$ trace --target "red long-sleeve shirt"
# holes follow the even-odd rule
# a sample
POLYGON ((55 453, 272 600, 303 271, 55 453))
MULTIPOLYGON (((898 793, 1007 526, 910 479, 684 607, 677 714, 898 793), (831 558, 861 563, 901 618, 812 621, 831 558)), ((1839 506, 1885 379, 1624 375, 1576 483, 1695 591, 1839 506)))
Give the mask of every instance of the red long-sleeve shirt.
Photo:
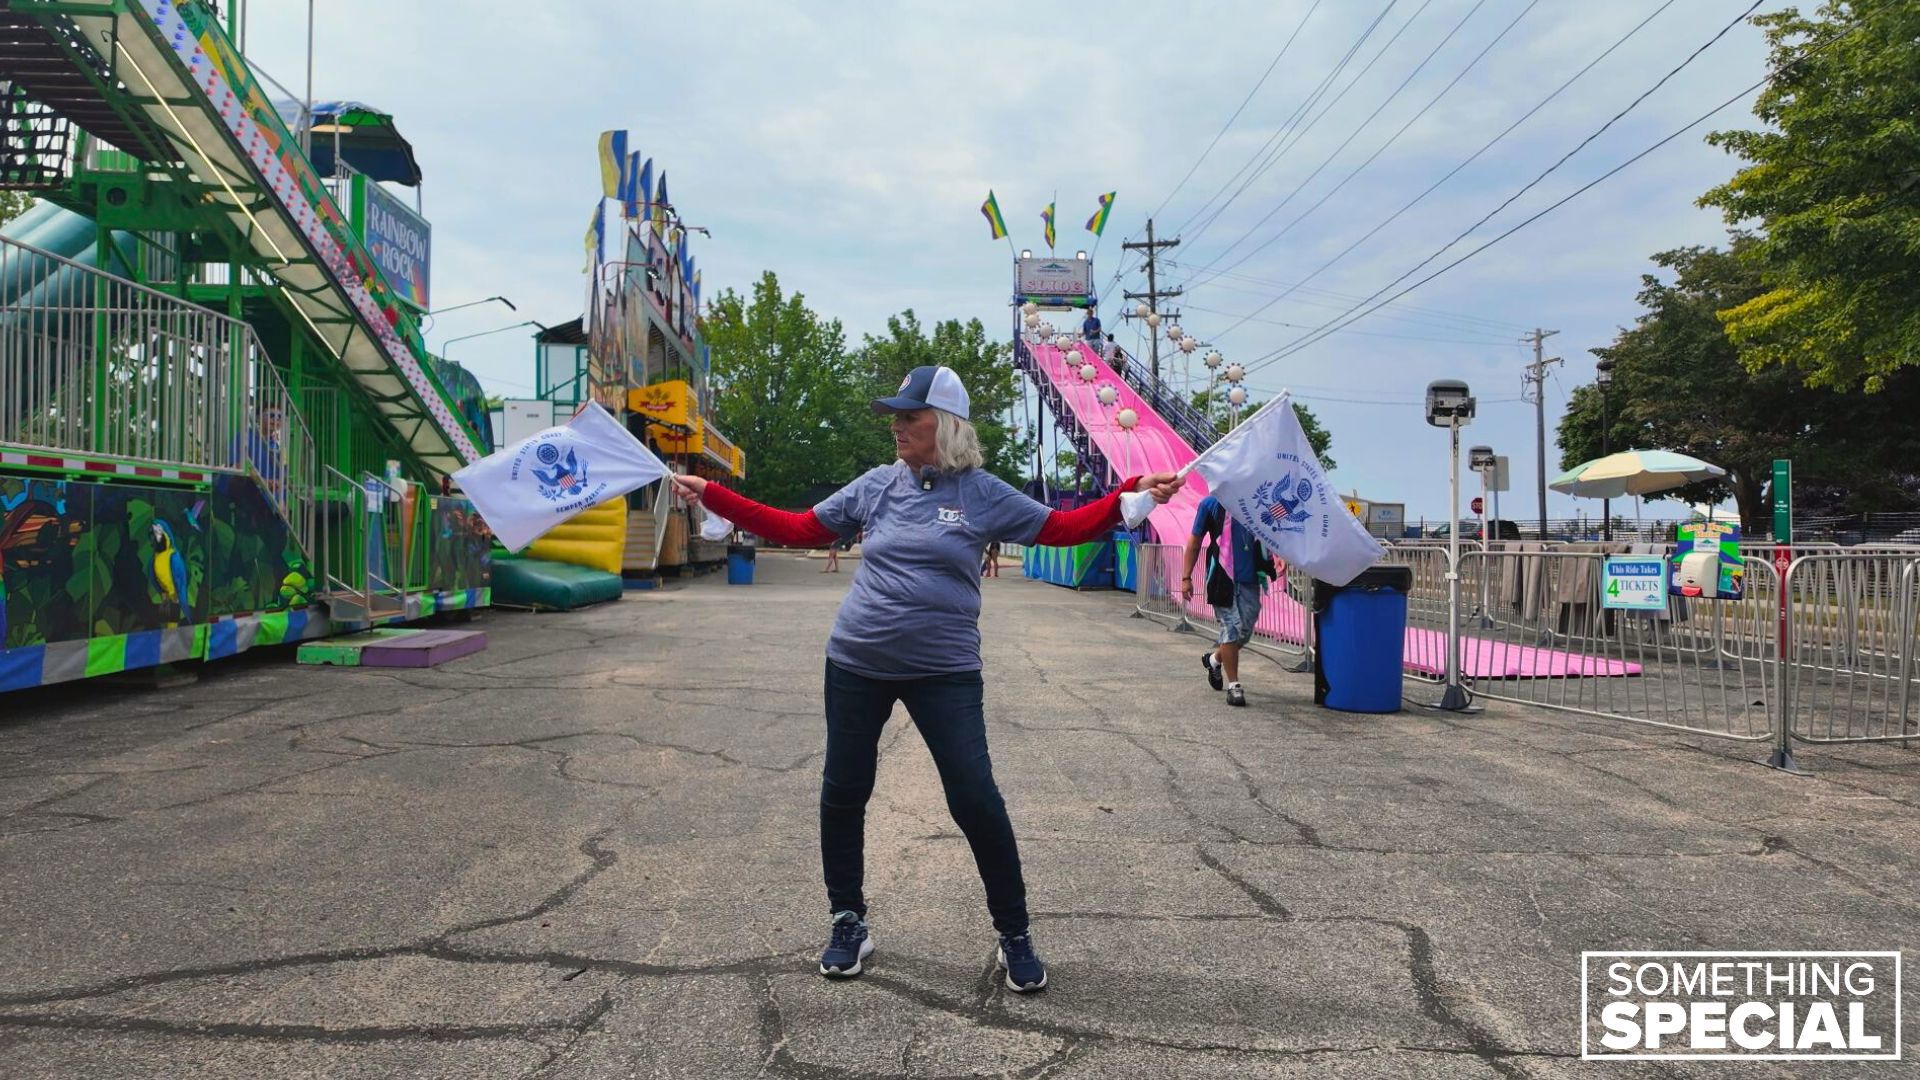
MULTIPOLYGON (((733 522, 738 527, 782 546, 805 547, 825 547, 840 537, 822 523, 811 510, 800 512, 781 511, 746 498, 715 482, 708 482, 702 499, 712 511, 733 522)), ((1141 477, 1134 476, 1102 498, 1072 511, 1052 511, 1032 542, 1041 546, 1070 546, 1094 540, 1120 522, 1119 494, 1135 490, 1141 477)))

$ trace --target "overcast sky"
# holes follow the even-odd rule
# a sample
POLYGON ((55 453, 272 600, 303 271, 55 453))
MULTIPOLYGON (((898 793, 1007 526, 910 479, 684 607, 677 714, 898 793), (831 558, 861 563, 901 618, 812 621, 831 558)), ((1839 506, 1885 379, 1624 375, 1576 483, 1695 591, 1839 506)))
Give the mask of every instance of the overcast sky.
MULTIPOLYGON (((1095 266, 1101 285, 1121 269, 1121 245, 1155 212, 1156 232, 1183 238, 1170 269, 1188 332, 1247 362, 1281 348, 1414 267, 1575 147, 1743 12, 1751 0, 1678 0, 1473 163, 1290 296, 1240 321, 1358 241, 1656 11, 1664 0, 1321 0, 1197 4, 1109 3, 1044 19, 1029 4, 509 3, 501 0, 329 0, 315 35, 315 97, 360 99, 393 113, 425 170, 424 209, 433 226, 432 302, 441 307, 501 292, 520 305, 519 317, 496 304, 440 316, 431 345, 531 317, 551 324, 579 315, 583 234, 597 191, 596 135, 617 126, 668 175, 672 199, 687 221, 713 230, 694 244, 708 298, 770 270, 856 339, 909 306, 925 320, 977 317, 1002 338, 1010 331, 1008 246, 991 240, 977 206, 993 188, 1019 246, 1042 248, 1040 210, 1058 190, 1061 251, 1093 247, 1082 226, 1103 191, 1120 193, 1095 266), (1312 96, 1385 8, 1386 14, 1319 98, 1312 96), (1241 101, 1246 108, 1201 160, 1241 101)), ((1753 125, 1746 100, 1379 313, 1255 371, 1247 381, 1259 393, 1292 386, 1333 431, 1338 486, 1433 517, 1446 510, 1445 433, 1425 426, 1417 403, 1428 380, 1467 379, 1482 403, 1466 439, 1512 455, 1514 487, 1501 511, 1524 520, 1534 514, 1533 408, 1518 400, 1526 328, 1558 329, 1548 353, 1567 359, 1547 381, 1549 475, 1558 470, 1551 431, 1571 387, 1592 379, 1591 350, 1636 316, 1634 297, 1653 251, 1722 239, 1720 216, 1693 203, 1736 164, 1700 139, 1705 130, 1753 125)), ((1542 182, 1408 283, 1600 176, 1762 77, 1766 52, 1760 31, 1743 22, 1542 182)), ((248 52, 283 84, 305 82, 305 6, 253 1, 248 52)), ((448 351, 498 394, 531 391, 531 342, 518 330, 454 344, 448 351)), ((1549 494, 1553 517, 1598 506, 1549 494)), ((1104 307, 1114 327, 1119 289, 1146 286, 1132 273, 1104 307)))

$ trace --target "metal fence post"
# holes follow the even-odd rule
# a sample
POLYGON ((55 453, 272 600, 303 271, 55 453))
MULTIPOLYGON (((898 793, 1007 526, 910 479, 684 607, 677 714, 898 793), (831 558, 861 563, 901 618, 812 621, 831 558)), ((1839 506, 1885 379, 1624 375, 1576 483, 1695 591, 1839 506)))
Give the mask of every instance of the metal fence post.
POLYGON ((1793 575, 1797 565, 1790 563, 1785 572, 1777 577, 1776 588, 1780 590, 1777 603, 1782 613, 1775 626, 1775 658, 1776 678, 1775 689, 1778 705, 1774 721, 1773 747, 1763 765, 1791 774, 1806 775, 1797 765, 1792 754, 1790 730, 1792 705, 1792 693, 1788 679, 1788 657, 1792 642, 1791 623, 1791 607, 1793 575))

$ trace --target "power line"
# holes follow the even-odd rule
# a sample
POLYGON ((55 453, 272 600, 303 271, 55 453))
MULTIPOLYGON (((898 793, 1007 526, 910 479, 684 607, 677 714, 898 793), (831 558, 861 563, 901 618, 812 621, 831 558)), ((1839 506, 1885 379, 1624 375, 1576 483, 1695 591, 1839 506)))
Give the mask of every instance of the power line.
POLYGON ((1314 1, 1260 78, 1216 134, 1194 164, 1148 217, 1156 217, 1192 177, 1274 71, 1320 5, 1322 0, 1314 1))
MULTIPOLYGON (((1282 289, 1306 295, 1284 297, 1305 304, 1346 309, 1353 303, 1365 301, 1366 297, 1306 285, 1261 278, 1237 272, 1224 272, 1208 283, 1207 287, 1255 296, 1267 296, 1270 289, 1282 289), (1224 279, 1265 287, 1259 291, 1219 284, 1224 279), (1313 296, 1325 296, 1329 300, 1314 300, 1313 296)), ((1521 332, 1528 328, 1521 324, 1395 302, 1393 310, 1378 317, 1462 333, 1504 334, 1521 332)), ((1165 264, 1177 267, 1186 265, 1174 260, 1162 260, 1165 264)))
MULTIPOLYGON (((1398 0, 1389 0, 1380 12, 1362 31, 1335 66, 1287 119, 1282 122, 1268 138, 1227 181, 1175 230, 1176 234, 1184 233, 1186 229, 1207 212, 1207 208, 1241 177, 1250 168, 1260 161, 1276 143, 1287 135, 1325 93, 1327 88, 1335 81, 1398 2, 1398 0)), ((1249 184, 1283 155, 1293 144, 1283 146, 1261 166, 1258 172, 1248 178, 1249 184)), ((1225 208, 1245 190, 1245 184, 1214 212, 1213 218, 1201 226, 1196 236, 1212 223, 1225 208)), ((1373 60, 1378 61, 1378 53, 1373 60)), ((1366 73, 1364 68, 1360 74, 1366 73)))
MULTIPOLYGON (((1296 185, 1290 193, 1217 255, 1203 270, 1217 264, 1269 221, 1295 198, 1351 145, 1439 54, 1481 9, 1488 0, 1477 0, 1466 13, 1385 98, 1347 136, 1327 157, 1296 185)), ((1374 158, 1448 92, 1540 1, 1531 0, 1515 19, 1503 30, 1434 98, 1376 152, 1374 158)), ((1238 266, 1283 235, 1307 215, 1303 214, 1275 235, 1231 265, 1238 266)), ((1322 204, 1358 173, 1357 168, 1320 200, 1322 204)), ((1371 157, 1360 168, 1372 163, 1371 157)))
MULTIPOLYGON (((1696 59, 1765 1, 1755 0, 1751 6, 1647 90, 1561 158, 1488 213, 1409 270, 1376 291, 1347 315, 1338 316, 1313 332, 1291 341, 1256 360, 1249 368, 1277 360, 1374 311, 1382 304, 1359 310, 1442 255, 1525 192, 1532 189, 1574 155, 1645 100, 1653 92, 1696 59)), ((1408 293, 1457 266, 1613 176, 1764 85, 1771 78, 1769 74, 1622 163, 1426 277, 1388 297, 1387 303, 1408 293)))
MULTIPOLYGON (((1377 400, 1336 397, 1314 394, 1296 394, 1292 396, 1298 400, 1360 405, 1399 407, 1424 410, 1424 399, 1399 401, 1377 400)), ((1517 398, 1503 398, 1499 399, 1477 399, 1476 404, 1482 406, 1486 405, 1516 403, 1523 399, 1517 398)), ((1272 391, 1257 391, 1274 397, 1277 393, 1272 391)))
MULTIPOLYGON (((1254 171, 1248 174, 1228 199, 1212 210, 1194 231, 1193 236, 1197 239, 1222 217, 1228 208, 1302 142, 1306 137, 1369 73, 1435 0, 1423 0, 1422 4, 1374 54, 1318 112, 1312 112, 1316 102, 1310 98, 1302 107, 1311 114, 1303 124, 1295 124, 1283 143, 1269 153, 1254 171)), ((1328 78, 1337 77, 1351 58, 1350 54, 1328 78)), ((1361 39, 1362 43, 1375 30, 1370 27, 1361 39)))
MULTIPOLYGON (((1622 46, 1656 17, 1672 6, 1675 0, 1666 0, 1661 5, 1530 109, 1423 191, 1291 287, 1277 299, 1282 299, 1343 259, 1362 244, 1423 200, 1536 114, 1595 66, 1622 46)), ((1210 279, 1191 286, 1196 288, 1211 283, 1210 279)))
MULTIPOLYGON (((1382 331, 1349 330, 1342 332, 1368 336, 1477 347, 1517 347, 1518 343, 1510 340, 1447 338, 1408 334, 1399 334, 1382 331)), ((1314 326, 1273 319, 1252 319, 1265 324, 1291 328, 1311 330, 1314 326)), ((1230 318, 1235 317, 1234 313, 1188 304, 1184 310, 1220 315, 1230 318)))
MULTIPOLYGON (((1227 269, 1238 267, 1286 235, 1341 191, 1349 183, 1367 169, 1404 134, 1430 111, 1468 75, 1537 5, 1540 0, 1532 0, 1497 34, 1435 95, 1364 160, 1310 206, 1270 237, 1229 265, 1227 269)), ((1328 159, 1329 164, 1348 143, 1343 143, 1339 151, 1328 159)), ((1228 327, 1222 334, 1236 327, 1228 327)))
MULTIPOLYGON (((1615 175, 1730 106, 1743 99, 1769 80, 1763 78, 1604 174, 1429 275, 1388 298, 1388 302, 1412 291, 1431 281, 1615 175)), ((1338 325, 1326 324, 1313 335, 1300 339, 1254 362, 1261 366, 1288 355, 1369 314, 1381 304, 1343 321, 1338 325)))

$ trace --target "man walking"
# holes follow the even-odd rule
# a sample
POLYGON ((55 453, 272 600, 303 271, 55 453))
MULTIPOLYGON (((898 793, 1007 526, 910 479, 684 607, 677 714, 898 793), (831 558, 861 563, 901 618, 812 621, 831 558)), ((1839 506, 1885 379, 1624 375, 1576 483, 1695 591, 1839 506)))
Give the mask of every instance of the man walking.
POLYGON ((1243 646, 1251 639, 1260 611, 1265 580, 1273 576, 1272 560, 1258 540, 1235 520, 1228 530, 1232 559, 1230 593, 1213 585, 1216 573, 1224 577, 1228 571, 1219 568, 1219 541, 1221 533, 1229 524, 1225 507, 1211 495, 1200 503, 1185 550, 1181 592, 1183 599, 1190 600, 1193 594, 1193 573, 1204 535, 1211 540, 1207 565, 1208 599, 1222 628, 1216 647, 1202 657, 1209 684, 1216 690, 1225 689, 1229 706, 1244 707, 1247 701, 1239 679, 1239 659, 1243 646))

